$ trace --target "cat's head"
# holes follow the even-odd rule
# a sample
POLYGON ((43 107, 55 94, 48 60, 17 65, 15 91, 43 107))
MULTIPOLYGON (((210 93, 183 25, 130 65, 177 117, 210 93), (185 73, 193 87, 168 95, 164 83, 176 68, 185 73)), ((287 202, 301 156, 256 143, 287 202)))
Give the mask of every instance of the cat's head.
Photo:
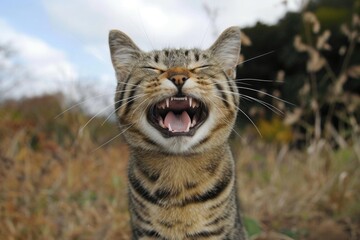
POLYGON ((141 51, 127 35, 117 30, 112 30, 109 35, 109 42, 112 61, 118 79, 115 101, 116 113, 125 138, 130 145, 145 149, 154 150, 176 154, 183 154, 206 151, 208 149, 224 143, 227 139, 233 127, 236 116, 239 100, 236 84, 234 80, 236 67, 240 52, 240 29, 236 27, 230 27, 223 32, 211 47, 205 50, 195 49, 167 49, 148 52, 141 51))

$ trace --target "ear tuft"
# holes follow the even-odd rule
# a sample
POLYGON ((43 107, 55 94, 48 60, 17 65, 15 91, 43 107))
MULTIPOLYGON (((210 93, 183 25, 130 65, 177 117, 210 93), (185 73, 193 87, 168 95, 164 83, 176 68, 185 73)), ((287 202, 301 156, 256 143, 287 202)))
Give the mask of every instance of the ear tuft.
POLYGON ((238 63, 238 61, 240 54, 241 43, 240 36, 241 32, 239 27, 231 27, 223 31, 223 32, 209 49, 212 54, 216 59, 223 67, 225 72, 233 72, 238 63))
POLYGON ((111 30, 109 34, 109 44, 112 62, 118 77, 118 81, 124 80, 129 73, 133 64, 134 64, 139 57, 141 53, 141 51, 131 39, 124 33, 118 30, 111 30))

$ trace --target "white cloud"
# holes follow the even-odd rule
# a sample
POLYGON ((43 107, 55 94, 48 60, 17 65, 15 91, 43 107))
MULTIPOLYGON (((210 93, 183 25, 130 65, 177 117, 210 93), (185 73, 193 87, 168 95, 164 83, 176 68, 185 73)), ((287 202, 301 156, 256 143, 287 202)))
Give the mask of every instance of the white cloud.
POLYGON ((246 26, 252 25, 258 21, 265 23, 271 24, 275 24, 279 18, 283 16, 287 10, 297 11, 298 7, 298 1, 294 0, 287 0, 287 4, 285 5, 283 0, 256 0, 258 1, 250 0, 226 0, 226 4, 222 1, 215 1, 207 0, 206 2, 219 10, 219 25, 223 27, 235 24, 235 25, 246 26))
POLYGON ((95 0, 65 0, 60 2, 53 0, 44 0, 43 4, 48 13, 49 17, 56 25, 78 37, 86 43, 99 44, 107 42, 107 36, 110 29, 119 29, 127 33, 137 42, 139 46, 146 50, 156 47, 179 45, 179 43, 193 45, 193 39, 189 38, 191 32, 194 37, 202 28, 202 24, 207 21, 204 13, 198 11, 198 6, 195 10, 191 8, 190 0, 183 1, 181 4, 177 1, 163 1, 159 0, 153 1, 138 0, 126 1, 122 1, 104 0, 100 2, 95 0))
POLYGON ((31 95, 40 94, 46 92, 52 92, 57 91, 64 81, 71 81, 78 77, 76 69, 66 58, 65 53, 52 47, 42 40, 19 32, 17 31, 8 24, 4 20, 0 19, 0 27, 1 31, 0 40, 0 44, 9 44, 11 48, 15 51, 16 58, 14 58, 12 64, 16 62, 21 65, 21 69, 27 74, 20 77, 25 78, 20 82, 16 82, 16 87, 13 91, 12 96, 21 95, 31 95))
POLYGON ((102 61, 109 58, 107 43, 107 36, 110 29, 118 29, 126 33, 144 50, 159 49, 166 47, 208 47, 214 40, 210 21, 203 8, 204 3, 210 7, 218 10, 217 25, 218 32, 232 25, 245 26, 253 24, 257 21, 263 21, 274 24, 288 9, 295 10, 297 0, 289 0, 286 8, 282 0, 225 0, 221 1, 207 0, 200 1, 186 0, 155 0, 151 1, 141 0, 105 0, 101 1, 93 0, 43 0, 42 2, 51 20, 59 27, 80 39, 84 44, 85 51, 102 61))

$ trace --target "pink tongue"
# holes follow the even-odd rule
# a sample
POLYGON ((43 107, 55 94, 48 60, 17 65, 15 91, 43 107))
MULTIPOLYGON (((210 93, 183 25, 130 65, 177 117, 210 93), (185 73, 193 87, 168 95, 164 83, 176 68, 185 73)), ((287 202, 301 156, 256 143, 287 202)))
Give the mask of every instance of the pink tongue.
POLYGON ((169 112, 168 112, 164 120, 164 125, 173 132, 187 132, 189 131, 189 127, 191 123, 191 120, 187 112, 185 111, 183 111, 181 115, 176 115, 171 111, 169 112))

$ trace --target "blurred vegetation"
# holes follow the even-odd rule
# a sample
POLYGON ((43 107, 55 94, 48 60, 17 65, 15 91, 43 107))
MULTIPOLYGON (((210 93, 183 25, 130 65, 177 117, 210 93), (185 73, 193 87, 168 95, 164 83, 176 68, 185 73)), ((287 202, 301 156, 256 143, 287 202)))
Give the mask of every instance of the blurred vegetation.
POLYGON ((75 108, 58 115, 64 111, 62 95, 50 95, 25 99, 18 101, 5 101, 0 106, 0 239, 106 239, 129 239, 129 232, 126 193, 126 168, 128 153, 127 146, 118 139, 114 139, 111 147, 101 146, 113 137, 118 128, 114 123, 104 122, 104 118, 98 117, 88 124, 90 117, 80 110, 75 108), (81 128, 87 123, 86 130, 81 128))
MULTIPOLYGON (((270 239, 353 240, 360 239, 360 145, 359 120, 360 60, 359 47, 360 37, 359 0, 312 0, 300 13, 289 13, 275 25, 270 26, 259 23, 253 27, 243 29, 243 63, 237 70, 239 91, 243 96, 241 107, 255 122, 261 137, 245 117, 239 117, 239 138, 232 138, 231 145, 237 162, 238 188, 244 214, 244 222, 252 240, 270 239), (295 104, 295 107, 277 99, 279 97, 295 104), (261 102, 251 102, 246 96, 256 98, 261 102)), ((129 215, 127 209, 127 184, 126 171, 128 156, 127 146, 118 135, 117 125, 104 117, 94 117, 80 108, 93 98, 87 96, 83 104, 69 103, 67 97, 59 94, 15 100, 1 100, 0 105, 0 239, 130 239, 129 215)), ((12 90, 7 75, 18 68, 9 67, 3 59, 13 56, 6 45, 0 48, 0 95, 12 90)), ((98 97, 92 92, 88 96, 98 97)))
MULTIPOLYGON (((255 26, 243 29, 247 41, 243 41, 242 55, 246 61, 238 68, 237 77, 242 80, 238 81, 241 94, 261 99, 271 104, 284 113, 284 125, 290 125, 294 143, 298 146, 307 146, 324 138, 334 146, 342 146, 359 134, 360 104, 360 51, 359 47, 360 39, 360 0, 354 0, 339 1, 333 0, 318 0, 312 1, 300 12, 287 13, 285 17, 276 25, 270 26, 259 23, 255 26), (297 105, 290 110, 292 106, 273 98, 266 94, 281 98, 297 105), (251 84, 251 88, 267 93, 262 94, 255 91, 246 89, 243 84, 251 84), (250 59, 267 53, 267 55, 252 60, 250 59), (256 81, 256 79, 263 80, 267 78, 270 82, 256 81)), ((274 113, 258 104, 244 101, 242 107, 257 121, 266 121, 273 122, 274 113)), ((240 116, 240 121, 243 126, 247 119, 240 116)), ((259 132, 268 132, 265 128, 259 132)), ((260 124, 265 127, 268 125, 260 124)))

